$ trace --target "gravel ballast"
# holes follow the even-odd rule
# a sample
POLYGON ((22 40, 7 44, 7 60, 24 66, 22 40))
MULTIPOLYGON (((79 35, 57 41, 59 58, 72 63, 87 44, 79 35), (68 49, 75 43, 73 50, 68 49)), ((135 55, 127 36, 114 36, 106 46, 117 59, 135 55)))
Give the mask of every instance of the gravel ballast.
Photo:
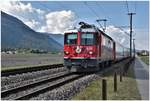
POLYGON ((39 95, 39 96, 32 98, 30 99, 35 100, 67 100, 71 99, 71 97, 83 89, 90 84, 91 81, 95 80, 98 76, 97 76, 94 74, 90 75, 88 75, 72 82, 64 85, 58 88, 53 90, 39 95))
POLYGON ((35 79, 39 77, 42 77, 43 76, 52 74, 60 72, 66 71, 66 68, 62 67, 60 68, 50 69, 44 70, 33 72, 24 73, 11 76, 7 77, 1 77, 1 85, 2 87, 8 85, 13 84, 11 83, 16 83, 31 79, 35 79))
POLYGON ((27 94, 31 94, 30 93, 38 91, 38 90, 48 88, 50 86, 58 84, 61 82, 74 78, 78 76, 79 75, 72 75, 58 79, 54 81, 50 81, 45 83, 41 85, 38 85, 34 87, 25 89, 25 90, 17 92, 18 93, 13 93, 4 98, 1 99, 7 100, 10 99, 12 99, 10 100, 15 99, 19 97, 23 96, 27 94))
POLYGON ((68 72, 66 71, 64 72, 60 72, 52 74, 51 74, 44 76, 33 79, 26 80, 21 82, 9 84, 10 85, 2 86, 1 89, 2 91, 14 88, 26 85, 30 84, 41 81, 41 80, 45 80, 57 77, 63 75, 68 74, 68 72))

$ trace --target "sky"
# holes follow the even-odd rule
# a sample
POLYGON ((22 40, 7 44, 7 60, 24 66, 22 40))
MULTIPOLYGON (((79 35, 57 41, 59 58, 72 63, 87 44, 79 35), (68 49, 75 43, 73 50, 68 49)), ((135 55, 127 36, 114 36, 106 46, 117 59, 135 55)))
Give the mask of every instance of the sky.
MULTIPOLYGON (((136 49, 149 49, 149 6, 148 1, 95 1, 7 1, 1 0, 0 2, 0 6, 1 10, 16 17, 22 21, 27 25, 34 30, 38 32, 43 32, 52 33, 54 34, 59 33, 63 34, 64 31, 70 28, 78 26, 78 23, 81 21, 88 22, 86 23, 94 24, 102 29, 96 21, 98 19, 107 19, 106 25, 107 25, 106 29, 106 33, 118 42, 122 44, 127 47, 129 46, 129 35, 127 35, 123 32, 125 31, 129 33, 129 21, 129 17, 128 12, 133 12, 137 14, 133 16, 133 38, 135 38, 136 49), (121 29, 117 28, 121 26, 121 29), (120 30, 123 29, 124 31, 120 30), (125 26, 127 27, 122 27, 125 26)), ((101 21, 101 25, 103 26, 103 24, 101 21)))

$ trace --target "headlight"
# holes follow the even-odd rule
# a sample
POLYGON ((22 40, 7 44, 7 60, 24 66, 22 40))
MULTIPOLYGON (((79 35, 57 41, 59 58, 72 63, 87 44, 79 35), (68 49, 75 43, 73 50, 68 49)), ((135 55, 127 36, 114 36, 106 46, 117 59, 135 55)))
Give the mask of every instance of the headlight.
POLYGON ((91 51, 89 51, 89 54, 92 55, 94 53, 91 51))
POLYGON ((65 54, 69 54, 69 52, 68 51, 64 51, 65 54))

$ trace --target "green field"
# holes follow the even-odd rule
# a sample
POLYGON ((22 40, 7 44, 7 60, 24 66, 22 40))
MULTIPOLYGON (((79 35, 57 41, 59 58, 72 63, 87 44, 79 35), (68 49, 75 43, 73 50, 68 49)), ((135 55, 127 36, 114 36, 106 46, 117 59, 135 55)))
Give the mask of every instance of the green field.
MULTIPOLYGON (((123 82, 120 82, 119 79, 119 75, 118 78, 118 91, 115 93, 113 90, 113 78, 112 73, 108 73, 104 78, 106 78, 107 82, 107 99, 110 100, 140 100, 141 98, 140 94, 139 94, 136 82, 133 71, 133 68, 130 68, 126 76, 124 77, 123 78, 123 82)), ((74 100, 102 100, 102 95, 101 86, 102 88, 101 81, 102 83, 101 79, 97 79, 99 80, 94 81, 87 87, 82 91, 76 95, 71 98, 74 100)))
POLYGON ((140 56, 141 60, 148 65, 149 65, 149 56, 140 56))
POLYGON ((63 54, 50 54, 52 53, 46 54, 33 54, 30 53, 26 54, 2 54, 1 57, 1 70, 15 69, 20 68, 30 67, 34 66, 45 65, 54 64, 63 63, 63 54))

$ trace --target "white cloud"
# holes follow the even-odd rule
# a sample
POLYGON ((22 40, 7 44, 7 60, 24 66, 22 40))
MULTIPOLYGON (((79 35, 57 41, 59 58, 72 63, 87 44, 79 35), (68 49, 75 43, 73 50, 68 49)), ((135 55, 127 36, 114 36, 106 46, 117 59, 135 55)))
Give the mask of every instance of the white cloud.
POLYGON ((128 45, 129 43, 129 36, 124 33, 121 29, 114 27, 116 26, 111 25, 107 27, 106 32, 108 35, 112 37, 115 41, 124 45, 128 45))
POLYGON ((44 32, 55 33, 63 33, 63 31, 70 27, 73 23, 75 18, 75 16, 73 12, 69 10, 67 11, 64 10, 60 11, 56 11, 47 13, 46 11, 40 9, 34 8, 31 4, 31 3, 26 2, 26 3, 18 1, 1 1, 0 5, 0 9, 5 12, 16 17, 22 21, 31 28, 35 30, 36 31, 44 32))
POLYGON ((25 21, 24 23, 28 26, 33 29, 35 29, 37 25, 38 26, 40 23, 39 22, 32 19, 32 20, 25 21))
POLYGON ((0 6, 1 11, 6 12, 8 14, 12 15, 16 17, 22 21, 31 28, 36 30, 36 29, 40 27, 40 19, 41 21, 43 16, 44 18, 45 11, 44 11, 40 9, 35 8, 30 4, 32 3, 26 3, 26 4, 19 1, 1 1, 0 6))
MULTIPOLYGON (((111 26, 107 26, 107 28, 106 33, 110 36, 117 42, 122 44, 123 46, 128 47, 129 47, 130 41, 130 37, 123 32, 123 31, 118 28, 114 27, 116 26, 109 25, 111 26)), ((141 49, 139 50, 143 49, 147 49, 148 51, 149 47, 149 36, 148 38, 149 34, 149 33, 145 31, 145 30, 144 28, 144 32, 143 31, 143 29, 132 29, 134 30, 133 37, 135 40, 135 45, 136 49, 141 49), (140 34, 143 33, 145 34, 141 34, 143 35, 140 34), (136 36, 135 34, 136 32, 136 36)), ((125 30, 128 34, 130 31, 129 29, 125 29, 125 30)))
POLYGON ((33 7, 32 7, 31 3, 24 4, 24 3, 17 1, 1 1, 0 5, 0 9, 3 11, 11 14, 24 12, 27 13, 25 12, 31 13, 35 13, 42 14, 45 12, 43 10, 37 9, 33 7))
POLYGON ((64 11, 59 11, 51 12, 46 15, 45 14, 46 25, 41 27, 40 31, 43 32, 58 33, 62 33, 68 28, 72 25, 73 19, 74 21, 75 16, 73 12, 69 10, 68 11, 62 10, 64 11))

